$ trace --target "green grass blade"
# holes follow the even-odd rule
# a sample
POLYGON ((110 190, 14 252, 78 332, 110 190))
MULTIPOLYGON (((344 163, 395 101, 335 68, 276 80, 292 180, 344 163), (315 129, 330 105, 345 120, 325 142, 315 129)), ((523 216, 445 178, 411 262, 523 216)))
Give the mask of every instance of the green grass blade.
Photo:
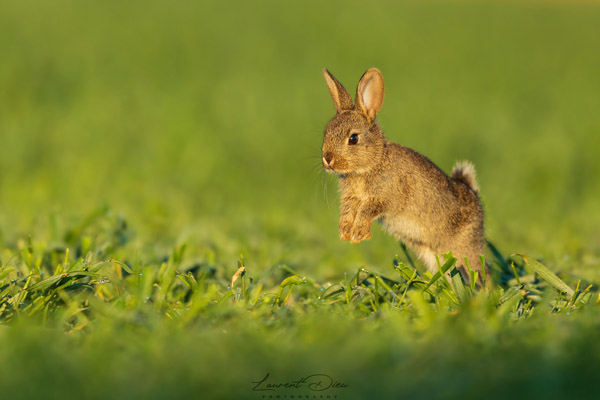
POLYGON ((539 275, 540 277, 562 293, 564 293, 571 297, 574 295, 574 290, 570 287, 548 268, 536 260, 528 256, 520 254, 513 254, 513 256, 516 255, 523 259, 527 267, 528 267, 539 275))
POLYGON ((449 257, 445 263, 441 266, 439 271, 435 273, 429 282, 427 283, 426 288, 428 288, 439 279, 442 277, 442 273, 445 273, 455 266, 457 259, 451 256, 449 256, 449 257))

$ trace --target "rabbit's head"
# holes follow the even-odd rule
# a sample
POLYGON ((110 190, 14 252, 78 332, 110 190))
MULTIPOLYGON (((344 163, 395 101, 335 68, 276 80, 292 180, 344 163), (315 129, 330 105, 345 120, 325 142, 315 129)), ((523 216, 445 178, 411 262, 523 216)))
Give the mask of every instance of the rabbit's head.
POLYGON ((382 76, 379 70, 373 67, 364 73, 358 84, 355 104, 346 90, 328 70, 324 68, 323 73, 336 109, 336 115, 328 124, 325 130, 322 151, 322 160, 325 170, 339 174, 358 174, 368 172, 380 163, 383 152, 385 139, 382 131, 375 121, 375 116, 382 106, 384 94, 384 85, 382 76))

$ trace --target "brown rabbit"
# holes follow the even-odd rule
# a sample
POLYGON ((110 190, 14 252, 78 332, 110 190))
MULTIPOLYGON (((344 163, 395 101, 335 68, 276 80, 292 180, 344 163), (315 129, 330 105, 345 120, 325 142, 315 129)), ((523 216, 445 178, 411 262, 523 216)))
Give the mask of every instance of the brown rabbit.
POLYGON ((480 271, 477 284, 481 284, 481 265, 479 256, 483 255, 484 245, 483 210, 479 199, 474 167, 468 161, 455 164, 451 178, 426 157, 409 148, 387 141, 375 118, 382 105, 384 96, 384 82, 379 69, 372 68, 365 72, 358 84, 355 105, 346 90, 326 68, 323 72, 337 112, 325 129, 322 151, 322 162, 327 171, 336 173, 339 177, 341 200, 341 213, 339 226, 340 238, 355 243, 369 239, 372 222, 377 219, 387 231, 413 249, 431 272, 438 272, 438 267, 435 255, 441 255, 449 251, 458 259, 457 266, 466 282, 470 281, 465 265, 465 256, 471 269, 480 271))

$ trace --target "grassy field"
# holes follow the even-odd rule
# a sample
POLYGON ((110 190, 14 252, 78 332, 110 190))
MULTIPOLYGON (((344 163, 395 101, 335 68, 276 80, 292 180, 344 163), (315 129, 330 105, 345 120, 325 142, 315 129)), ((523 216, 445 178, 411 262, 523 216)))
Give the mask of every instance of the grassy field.
POLYGON ((34 1, 0 1, 0 398, 111 398, 115 399, 412 398, 594 398, 600 395, 600 304, 600 178, 600 4, 593 2, 357 1, 293 2, 34 1), (387 97, 378 118, 388 138, 422 152, 448 172, 457 159, 471 159, 476 166, 486 213, 486 236, 497 250, 486 253, 497 285, 495 291, 481 291, 432 279, 401 245, 375 225, 372 240, 354 246, 338 240, 337 181, 320 166, 322 131, 335 111, 320 70, 327 66, 352 92, 363 71, 375 65, 384 73, 387 97))

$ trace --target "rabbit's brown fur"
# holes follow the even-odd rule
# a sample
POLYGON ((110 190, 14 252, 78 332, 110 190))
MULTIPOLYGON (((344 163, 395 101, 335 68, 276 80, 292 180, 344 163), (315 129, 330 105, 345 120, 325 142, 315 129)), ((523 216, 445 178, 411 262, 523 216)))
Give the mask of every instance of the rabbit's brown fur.
POLYGON ((424 262, 430 271, 437 272, 438 268, 435 256, 451 251, 458 260, 457 264, 466 281, 470 280, 464 266, 464 258, 468 259, 471 269, 481 271, 479 256, 483 254, 484 244, 483 213, 473 166, 467 162, 457 163, 450 177, 424 156, 409 148, 387 141, 375 118, 383 102, 384 90, 383 79, 379 70, 373 68, 365 72, 358 85, 355 104, 341 84, 325 68, 324 75, 337 111, 335 116, 326 127, 322 151, 324 168, 339 175, 341 202, 341 213, 339 229, 341 239, 356 243, 370 238, 370 231, 373 220, 378 220, 387 231, 413 249, 424 262))

